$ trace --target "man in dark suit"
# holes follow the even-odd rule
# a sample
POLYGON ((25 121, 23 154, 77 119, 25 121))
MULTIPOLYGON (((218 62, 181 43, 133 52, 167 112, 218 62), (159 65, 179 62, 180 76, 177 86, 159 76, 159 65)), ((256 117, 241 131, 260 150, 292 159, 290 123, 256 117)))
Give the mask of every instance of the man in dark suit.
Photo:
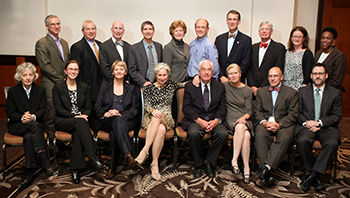
POLYGON ((338 125, 342 117, 342 98, 341 93, 338 89, 326 84, 326 80, 328 77, 325 66, 321 63, 317 63, 312 70, 311 77, 313 84, 302 88, 299 91, 299 111, 298 124, 296 130, 297 142, 297 146, 302 157, 308 174, 300 185, 303 191, 307 192, 311 186, 314 186, 315 190, 320 190, 325 187, 318 177, 320 174, 324 174, 330 161, 337 151, 340 141, 340 131, 338 125), (316 160, 314 158, 312 150, 312 146, 315 140, 321 141, 322 148, 316 160))
POLYGON ((120 60, 124 61, 128 65, 129 52, 130 44, 122 39, 123 35, 125 31, 123 23, 119 21, 115 21, 112 25, 111 29, 112 35, 112 37, 101 44, 100 49, 100 64, 101 70, 103 74, 103 81, 110 81, 114 78, 111 72, 111 66, 116 60, 120 60))
POLYGON ((256 96, 257 91, 260 87, 267 86, 269 83, 267 78, 268 70, 275 66, 279 67, 282 71, 284 70, 285 56, 285 49, 284 45, 275 41, 270 38, 273 32, 273 26, 269 21, 264 21, 260 24, 259 31, 259 35, 262 42, 256 43, 252 46, 252 58, 250 70, 248 72, 247 76, 248 84, 252 89, 253 94, 256 96))
MULTIPOLYGON (((87 20, 83 22, 82 28, 82 32, 84 36, 82 39, 71 46, 71 55, 70 60, 76 60, 79 65, 79 74, 77 80, 85 83, 90 86, 91 96, 91 102, 93 107, 95 104, 99 90, 102 80, 102 74, 100 69, 99 60, 99 46, 102 42, 95 40, 96 34, 96 26, 93 21, 87 20)), ((92 113, 89 120, 90 126, 93 131, 97 132, 97 128, 96 123, 97 119, 94 113, 92 113)))
POLYGON ((269 186, 275 183, 275 180, 272 176, 271 171, 276 170, 286 153, 291 144, 295 128, 296 121, 298 114, 298 97, 297 92, 293 89, 283 85, 282 83, 283 77, 282 70, 278 67, 274 67, 269 70, 268 79, 270 86, 263 87, 257 91, 256 102, 256 111, 255 115, 256 125, 255 131, 256 133, 255 144, 261 169, 258 174, 259 178, 256 184, 261 187, 264 185, 269 186), (274 136, 276 139, 274 142, 274 136))
POLYGON ((252 42, 250 37, 244 34, 238 30, 238 26, 241 22, 241 16, 239 12, 235 10, 230 10, 227 14, 227 23, 229 30, 229 32, 224 33, 218 36, 215 41, 215 45, 218 51, 219 56, 220 74, 220 78, 221 82, 228 82, 226 71, 226 69, 230 64, 235 63, 239 65, 241 69, 242 73, 241 80, 245 83, 245 78, 246 72, 250 69, 251 61, 251 48, 252 42))
POLYGON ((226 103, 225 88, 223 84, 212 78, 213 72, 213 63, 208 60, 202 60, 199 65, 199 76, 201 80, 199 87, 194 86, 192 82, 187 83, 185 87, 183 108, 182 110, 185 116, 182 125, 183 129, 187 131, 188 140, 191 153, 194 159, 195 167, 193 174, 196 177, 200 177, 203 169, 210 178, 215 177, 215 169, 221 148, 226 144, 228 135, 226 127, 223 123, 226 123, 225 119, 226 113, 226 103), (207 133, 211 133, 212 137, 212 144, 206 156, 206 162, 204 165, 201 155, 201 148, 202 138, 207 133))
POLYGON ((48 138, 53 139, 55 131, 54 122, 55 116, 55 112, 52 99, 52 89, 55 84, 64 80, 64 69, 65 63, 69 58, 69 50, 68 43, 63 39, 59 37, 59 35, 61 28, 60 20, 57 16, 53 15, 48 15, 45 19, 45 24, 48 31, 47 35, 36 42, 35 51, 36 58, 40 67, 41 71, 41 84, 46 90, 47 106, 46 115, 45 113, 46 130, 45 130, 48 134, 48 138))
POLYGON ((155 79, 155 75, 153 69, 158 63, 162 61, 162 45, 159 43, 152 40, 155 30, 153 23, 150 21, 144 21, 141 26, 141 33, 143 34, 143 38, 140 42, 135 44, 130 47, 128 65, 129 69, 129 73, 134 84, 140 86, 140 87, 145 86, 152 83, 155 79))

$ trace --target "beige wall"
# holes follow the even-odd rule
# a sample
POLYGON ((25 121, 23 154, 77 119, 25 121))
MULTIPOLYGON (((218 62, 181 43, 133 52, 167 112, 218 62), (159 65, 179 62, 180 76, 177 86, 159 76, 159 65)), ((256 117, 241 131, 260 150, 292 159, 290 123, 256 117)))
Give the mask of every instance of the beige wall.
POLYGON ((61 20, 62 28, 60 36, 68 41, 70 45, 81 39, 81 25, 84 20, 89 19, 94 20, 98 28, 97 37, 100 41, 104 41, 111 36, 110 28, 113 21, 118 20, 124 22, 126 31, 124 39, 132 44, 141 40, 140 26, 143 21, 150 20, 155 24, 156 30, 154 39, 164 45, 170 41, 170 36, 168 33, 168 27, 173 20, 183 19, 188 27, 188 32, 184 39, 188 43, 195 38, 194 25, 195 20, 201 17, 208 19, 210 23, 209 37, 213 42, 217 35, 227 31, 225 18, 227 12, 231 9, 235 9, 241 12, 242 17, 242 21, 239 29, 252 37, 253 42, 259 42, 258 29, 259 23, 265 20, 269 20, 274 26, 274 30, 273 39, 286 44, 288 40, 290 30, 296 25, 302 25, 306 27, 309 32, 311 40, 311 47, 314 48, 316 23, 317 6, 318 0, 222 0, 218 1, 208 0, 189 0, 165 1, 145 0, 141 1, 137 0, 105 0, 101 1, 91 0, 62 0, 58 1, 50 0, 2 0, 0 3, 0 54, 25 55, 34 55, 34 48, 35 42, 46 34, 44 23, 45 16, 49 14, 55 14, 59 16, 61 20))

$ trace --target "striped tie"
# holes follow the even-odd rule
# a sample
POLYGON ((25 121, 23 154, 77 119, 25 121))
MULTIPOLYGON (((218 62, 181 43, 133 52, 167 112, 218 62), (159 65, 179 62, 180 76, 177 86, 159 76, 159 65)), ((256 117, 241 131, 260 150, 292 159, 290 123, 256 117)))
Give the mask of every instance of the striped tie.
POLYGON ((97 48, 95 43, 93 43, 94 50, 96 57, 96 58, 99 63, 99 52, 97 48))
POLYGON ((153 72, 155 65, 154 59, 152 51, 152 46, 150 45, 147 47, 149 48, 148 52, 149 56, 149 79, 152 83, 154 81, 155 77, 154 70, 153 72))
MULTIPOLYGON (((204 85, 203 101, 204 105, 205 111, 208 111, 210 105, 209 100, 209 90, 207 85, 204 85)), ((208 115, 204 116, 204 119, 208 121, 209 121, 209 117, 207 116, 208 115)))

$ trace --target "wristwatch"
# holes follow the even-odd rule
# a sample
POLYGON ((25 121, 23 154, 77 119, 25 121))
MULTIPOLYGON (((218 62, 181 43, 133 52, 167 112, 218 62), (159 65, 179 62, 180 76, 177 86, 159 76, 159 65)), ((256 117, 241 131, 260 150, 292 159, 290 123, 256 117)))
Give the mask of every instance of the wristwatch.
POLYGON ((215 118, 217 121, 218 119, 219 124, 223 123, 221 122, 223 121, 219 118, 215 118))

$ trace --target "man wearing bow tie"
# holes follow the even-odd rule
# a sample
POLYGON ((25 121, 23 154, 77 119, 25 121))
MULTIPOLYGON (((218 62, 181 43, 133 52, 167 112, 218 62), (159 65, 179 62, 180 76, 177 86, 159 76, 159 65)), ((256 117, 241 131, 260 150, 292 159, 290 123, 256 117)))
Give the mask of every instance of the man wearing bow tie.
POLYGON ((245 75, 250 68, 251 62, 251 48, 252 42, 250 37, 244 34, 238 30, 238 27, 241 22, 241 16, 239 12, 235 10, 230 10, 227 14, 227 18, 226 22, 229 29, 229 31, 217 36, 215 41, 215 45, 218 51, 218 57, 220 69, 220 73, 219 75, 221 82, 228 82, 226 71, 226 69, 230 64, 235 63, 239 65, 242 72, 241 81, 245 83, 245 75))
POLYGON ((111 29, 112 35, 112 37, 108 40, 101 44, 99 54, 99 58, 101 70, 103 74, 103 81, 110 81, 114 78, 111 72, 111 66, 115 60, 121 60, 127 63, 128 65, 128 56, 130 45, 129 43, 123 40, 122 39, 123 35, 125 31, 123 23, 119 21, 115 21, 112 25, 111 29))
POLYGON ((298 114, 298 97, 297 92, 293 89, 283 85, 282 83, 283 77, 282 70, 278 67, 272 67, 268 73, 268 79, 270 86, 263 87, 257 91, 256 100, 256 111, 255 116, 256 126, 255 130, 256 134, 255 143, 260 166, 259 177, 257 184, 259 186, 269 186, 274 184, 276 180, 272 177, 271 171, 276 170, 286 153, 291 144, 295 128, 296 121, 298 114), (274 141, 274 136, 277 139, 274 141))
POLYGON ((259 35, 262 42, 256 43, 252 46, 252 58, 250 70, 248 72, 247 76, 248 84, 252 89, 254 96, 256 96, 258 89, 269 84, 268 81, 267 76, 269 69, 275 66, 279 67, 283 71, 284 67, 285 57, 285 46, 282 44, 275 41, 270 38, 273 32, 273 26, 269 21, 264 21, 260 24, 259 31, 259 35))

